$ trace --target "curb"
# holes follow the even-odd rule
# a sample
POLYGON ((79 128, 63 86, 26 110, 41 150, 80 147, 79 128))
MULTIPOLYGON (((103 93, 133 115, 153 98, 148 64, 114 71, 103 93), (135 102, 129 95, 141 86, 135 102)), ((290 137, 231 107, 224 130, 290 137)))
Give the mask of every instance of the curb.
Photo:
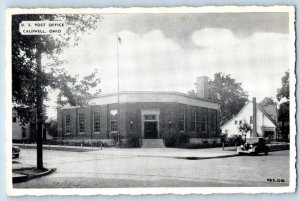
POLYGON ((24 182, 28 180, 28 176, 27 175, 17 174, 13 174, 13 183, 19 183, 24 182))
MULTIPOLYGON (((92 149, 91 147, 86 148, 82 148, 79 146, 72 146, 74 147, 66 146, 51 146, 49 149, 49 145, 43 145, 43 150, 47 150, 64 151, 81 152, 85 152, 98 150, 96 148, 92 149)), ((22 149, 36 149, 36 145, 31 145, 25 144, 25 146, 22 144, 15 144, 22 149)))
POLYGON ((148 157, 165 158, 173 158, 178 159, 195 160, 201 160, 210 159, 225 158, 234 157, 239 156, 239 155, 235 153, 236 154, 232 154, 217 156, 205 157, 201 157, 185 156, 162 156, 146 155, 137 155, 137 157, 148 157))
MULTIPOLYGON (((24 182, 28 180, 40 177, 45 176, 57 170, 55 169, 57 168, 49 168, 51 169, 46 169, 46 171, 44 172, 39 173, 29 176, 30 175, 20 174, 19 173, 16 175, 23 175, 21 176, 13 176, 13 183, 17 183, 24 182)), ((24 170, 33 169, 31 168, 21 168, 19 169, 15 169, 12 171, 17 170, 24 170)))

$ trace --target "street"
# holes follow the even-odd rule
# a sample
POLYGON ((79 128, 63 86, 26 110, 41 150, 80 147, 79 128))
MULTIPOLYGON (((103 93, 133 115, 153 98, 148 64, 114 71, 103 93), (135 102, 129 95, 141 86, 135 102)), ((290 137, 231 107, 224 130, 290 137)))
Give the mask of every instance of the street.
MULTIPOLYGON (((191 160, 179 158, 165 157, 145 156, 132 154, 135 149, 119 149, 117 154, 109 152, 114 148, 107 148, 104 150, 100 150, 85 152, 74 152, 62 151, 44 150, 44 166, 48 168, 56 168, 57 170, 50 175, 30 180, 26 182, 13 184, 14 188, 99 188, 122 187, 212 187, 253 186, 257 187, 272 186, 287 186, 289 183, 289 150, 283 151, 272 152, 268 155, 250 156, 235 156, 224 158, 218 158, 191 160), (266 180, 269 179, 283 179, 285 182, 271 182, 266 180)), ((32 149, 23 149, 19 158, 14 160, 24 165, 35 166, 36 162, 36 150, 32 149)), ((155 151, 155 148, 150 151, 155 151)))

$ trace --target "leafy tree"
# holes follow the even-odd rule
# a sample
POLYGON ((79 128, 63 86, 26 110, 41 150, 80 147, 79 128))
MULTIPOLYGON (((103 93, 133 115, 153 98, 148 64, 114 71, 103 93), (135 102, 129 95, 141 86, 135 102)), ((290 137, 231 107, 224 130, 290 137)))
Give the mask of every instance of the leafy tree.
POLYGON ((87 105, 86 99, 100 94, 101 93, 101 89, 99 88, 99 84, 101 80, 102 79, 98 78, 98 72, 96 68, 90 75, 84 76, 80 81, 78 78, 79 75, 75 75, 74 77, 66 76, 65 74, 59 75, 57 77, 61 90, 58 96, 58 104, 63 105, 67 104, 68 103, 73 106, 82 106, 87 105), (62 97, 63 97, 67 98, 63 100, 62 97))
POLYGON ((196 97, 197 95, 197 94, 195 90, 191 90, 187 92, 188 95, 196 97))
POLYGON ((48 130, 49 135, 53 136, 51 137, 56 137, 58 136, 57 129, 57 121, 53 119, 51 119, 45 123, 45 127, 47 131, 48 130))
POLYGON ((265 97, 260 103, 260 105, 264 106, 271 105, 276 105, 276 104, 272 97, 265 97))
MULTIPOLYGON (((73 106, 74 104, 74 93, 80 89, 82 95, 85 88, 86 89, 94 87, 101 81, 97 77, 97 70, 90 75, 85 77, 80 81, 78 81, 78 76, 72 76, 62 68, 58 68, 65 62, 58 59, 58 55, 62 52, 64 48, 77 45, 84 33, 91 29, 95 29, 97 22, 102 20, 104 18, 99 15, 90 15, 78 14, 66 15, 26 14, 12 16, 12 103, 23 123, 28 123, 30 120, 28 113, 28 111, 36 107, 37 95, 41 96, 43 100, 46 99, 49 89, 57 89, 61 91, 60 94, 65 95, 73 106), (57 35, 22 35, 19 31, 19 24, 23 21, 42 21, 44 20, 59 20, 64 21, 67 25, 67 29, 65 34, 57 35), (49 65, 50 71, 43 71, 37 72, 37 59, 42 56, 47 57, 51 62, 49 65), (36 83, 37 79, 41 80, 41 84, 42 90, 38 94, 36 83), (77 86, 72 86, 75 82, 77 86), (83 85, 81 87, 79 83, 83 85)), ((95 93, 98 94, 99 90, 95 93)))
POLYGON ((278 118, 279 121, 283 123, 282 124, 280 128, 281 134, 283 137, 283 138, 287 140, 288 138, 288 134, 290 133, 289 122, 290 120, 289 111, 289 72, 285 72, 285 74, 282 78, 282 86, 281 88, 277 90, 277 97, 278 101, 281 101, 278 112, 279 113, 278 118))
MULTIPOLYGON (((20 119, 30 121, 25 117, 21 115, 27 113, 22 111, 34 110, 36 107, 37 131, 37 169, 43 169, 42 142, 42 124, 44 123, 43 112, 43 101, 47 96, 48 88, 56 88, 66 93, 65 91, 72 91, 68 85, 61 81, 76 79, 72 77, 65 72, 61 75, 57 77, 55 73, 57 69, 55 68, 48 72, 42 70, 42 57, 45 56, 52 60, 52 66, 56 67, 63 63, 57 57, 63 50, 66 47, 77 45, 83 33, 91 29, 95 29, 98 21, 103 18, 99 15, 88 15, 78 14, 72 15, 68 14, 64 15, 56 14, 22 14, 20 15, 12 15, 12 100, 14 107, 19 113, 20 119), (63 21, 66 23, 67 27, 66 33, 58 35, 22 35, 19 31, 19 24, 24 21, 63 21), (62 79, 62 75, 65 75, 64 79, 62 79)), ((82 83, 89 87, 89 76, 82 83)), ((84 89, 84 88, 77 87, 77 90, 84 89)), ((95 78, 95 75, 90 78, 95 78)))
POLYGON ((213 80, 209 80, 208 84, 209 92, 209 98, 215 101, 216 101, 220 102, 221 118, 221 125, 225 123, 229 120, 240 111, 245 104, 248 100, 248 96, 247 92, 245 92, 241 85, 241 83, 236 82, 236 80, 232 78, 230 74, 228 75, 222 74, 224 73, 218 72, 220 73, 215 73, 214 76, 213 80))
POLYGON ((282 78, 282 86, 281 88, 277 90, 277 97, 278 101, 282 101, 280 100, 285 99, 288 101, 289 101, 289 96, 290 98, 289 93, 289 72, 285 72, 285 74, 282 78))
POLYGON ((242 134, 245 138, 245 142, 246 140, 246 136, 249 131, 251 131, 251 127, 250 124, 245 121, 243 121, 239 124, 238 129, 238 131, 242 133, 242 134))

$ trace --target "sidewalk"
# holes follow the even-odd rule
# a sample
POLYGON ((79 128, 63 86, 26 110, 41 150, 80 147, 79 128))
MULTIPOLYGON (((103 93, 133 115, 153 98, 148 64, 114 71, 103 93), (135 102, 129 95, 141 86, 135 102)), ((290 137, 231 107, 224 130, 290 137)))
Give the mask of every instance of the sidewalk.
MULTIPOLYGON (((235 156, 237 155, 235 147, 226 147, 223 151, 222 147, 212 148, 192 149, 170 148, 126 148, 104 147, 101 150, 101 147, 87 147, 73 146, 47 145, 43 145, 43 149, 46 150, 69 151, 75 151, 79 152, 88 151, 93 151, 93 153, 104 155, 113 156, 126 156, 149 157, 161 157, 172 158, 195 159, 200 159, 219 158, 235 156)), ((36 144, 14 144, 23 149, 36 149, 36 144)))
MULTIPOLYGON (((44 143, 43 148, 45 150, 49 150, 66 151, 72 151, 79 152, 86 151, 101 150, 101 147, 97 147, 77 146, 73 146, 55 145, 45 145, 44 143)), ((22 149, 36 149, 36 144, 28 144, 12 143, 15 145, 21 148, 22 149)))
POLYGON ((223 151, 221 146, 216 148, 196 149, 190 149, 168 148, 133 148, 129 149, 119 148, 104 148, 93 153, 110 156, 124 156, 149 157, 172 158, 184 159, 188 159, 192 160, 220 158, 233 157, 238 155, 235 147, 226 147, 223 151))

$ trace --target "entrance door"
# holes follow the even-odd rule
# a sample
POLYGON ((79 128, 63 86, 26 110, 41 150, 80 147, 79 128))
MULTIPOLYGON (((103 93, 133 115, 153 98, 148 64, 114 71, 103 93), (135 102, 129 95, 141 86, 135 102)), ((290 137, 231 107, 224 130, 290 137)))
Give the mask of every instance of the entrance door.
POLYGON ((144 138, 147 139, 157 139, 158 137, 158 133, 157 124, 156 120, 154 123, 154 121, 152 122, 144 122, 144 138))

